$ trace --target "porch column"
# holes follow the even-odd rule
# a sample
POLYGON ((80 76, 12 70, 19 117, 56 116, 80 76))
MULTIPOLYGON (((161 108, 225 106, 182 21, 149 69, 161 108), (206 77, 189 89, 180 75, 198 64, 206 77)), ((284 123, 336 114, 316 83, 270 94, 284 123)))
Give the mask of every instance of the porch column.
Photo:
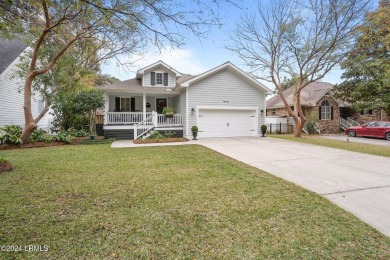
POLYGON ((109 121, 108 119, 109 105, 109 94, 107 93, 105 93, 105 102, 104 117, 104 125, 107 125, 109 121))
POLYGON ((143 120, 147 119, 146 118, 146 93, 143 93, 143 120))

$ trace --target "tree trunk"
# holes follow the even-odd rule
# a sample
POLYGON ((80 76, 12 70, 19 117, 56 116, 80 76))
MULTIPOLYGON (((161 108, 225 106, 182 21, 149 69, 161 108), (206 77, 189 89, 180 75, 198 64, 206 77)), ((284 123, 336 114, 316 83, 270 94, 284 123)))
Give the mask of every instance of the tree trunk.
POLYGON ((96 135, 96 111, 93 111, 92 114, 91 122, 92 126, 92 129, 93 135, 97 136, 96 135))
POLYGON ((24 106, 23 106, 25 118, 25 126, 21 136, 20 137, 24 144, 25 143, 29 140, 29 139, 33 131, 35 130, 36 126, 32 114, 31 104, 32 86, 33 76, 30 74, 27 78, 25 82, 24 91, 24 106))

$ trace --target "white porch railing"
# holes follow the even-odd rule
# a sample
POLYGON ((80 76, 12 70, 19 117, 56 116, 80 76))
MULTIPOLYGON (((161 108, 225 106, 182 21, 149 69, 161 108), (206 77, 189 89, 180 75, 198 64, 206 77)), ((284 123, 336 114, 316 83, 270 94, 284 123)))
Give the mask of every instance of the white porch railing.
POLYGON ((134 140, 142 136, 155 127, 156 123, 156 121, 155 123, 157 116, 156 118, 157 113, 156 112, 152 112, 146 119, 139 123, 134 125, 134 140))
POLYGON ((347 122, 348 122, 353 126, 360 126, 360 123, 359 123, 351 118, 352 117, 347 117, 347 122))
POLYGON ((340 118, 340 127, 344 130, 350 127, 351 125, 352 127, 352 124, 346 120, 342 118, 340 118))
POLYGON ((157 126, 181 126, 182 124, 182 115, 180 114, 174 114, 172 118, 169 118, 162 114, 158 114, 157 117, 157 126))
MULTIPOLYGON (((143 112, 107 112, 106 114, 107 118, 106 120, 106 124, 125 124, 123 125, 131 124, 135 124, 143 121, 143 112)), ((146 112, 146 117, 152 116, 152 112, 146 112)))
POLYGON ((342 118, 340 118, 340 127, 344 130, 345 130, 350 127, 353 126, 359 126, 360 124, 352 119, 353 118, 348 117, 347 120, 346 120, 342 118))

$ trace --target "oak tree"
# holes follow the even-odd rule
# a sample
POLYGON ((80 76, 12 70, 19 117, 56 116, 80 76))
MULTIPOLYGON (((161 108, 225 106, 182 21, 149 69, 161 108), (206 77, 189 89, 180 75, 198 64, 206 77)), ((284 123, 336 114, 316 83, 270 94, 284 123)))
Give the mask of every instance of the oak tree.
POLYGON ((341 66, 344 71, 342 77, 344 81, 336 87, 336 96, 353 104, 355 108, 360 110, 379 109, 384 109, 390 116, 390 1, 386 0, 380 0, 378 9, 365 15, 365 23, 357 29, 359 33, 357 41, 341 66))
MULTIPOLYGON (((59 0, 5 0, 0 2, 0 32, 3 36, 12 37, 18 36, 26 42, 31 48, 31 57, 24 81, 23 91, 24 95, 24 105, 25 125, 21 138, 23 142, 27 141, 40 120, 49 109, 49 102, 45 102, 45 109, 34 119, 31 108, 31 100, 33 92, 32 86, 37 77, 50 72, 64 55, 77 43, 82 44, 91 40, 97 45, 91 50, 97 62, 117 57, 122 54, 132 54, 141 52, 146 49, 148 45, 152 44, 160 48, 165 45, 179 47, 185 42, 186 38, 183 31, 187 31, 193 35, 203 37, 209 26, 219 24, 218 15, 214 7, 219 5, 219 1, 207 2, 195 0, 184 3, 180 1, 162 0, 155 1, 145 0, 119 0, 107 1, 73 0, 69 1, 59 0)), ((59 84, 56 88, 62 88, 59 84)), ((88 44, 83 47, 88 48, 88 44)))
POLYGON ((237 24, 236 29, 231 35, 232 45, 227 48, 239 55, 251 69, 254 77, 273 83, 289 114, 294 119, 296 128, 295 137, 300 137, 306 119, 301 107, 300 96, 301 91, 311 83, 320 80, 343 60, 354 42, 356 32, 355 28, 360 24, 369 0, 310 0, 306 1, 294 0, 275 0, 265 4, 259 4, 255 13, 244 15, 237 24), (287 83, 294 82, 293 93, 294 110, 290 107, 283 93, 283 85, 287 83))

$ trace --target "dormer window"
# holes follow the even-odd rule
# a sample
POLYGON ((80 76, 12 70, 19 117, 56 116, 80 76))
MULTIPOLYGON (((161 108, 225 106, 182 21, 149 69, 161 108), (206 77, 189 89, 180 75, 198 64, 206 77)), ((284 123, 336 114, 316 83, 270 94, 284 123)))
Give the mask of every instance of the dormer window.
POLYGON ((151 72, 151 81, 150 81, 152 86, 156 85, 159 86, 159 85, 168 86, 168 73, 162 72, 151 72))
POLYGON ((156 84, 158 85, 162 85, 163 83, 163 73, 156 73, 156 84))

